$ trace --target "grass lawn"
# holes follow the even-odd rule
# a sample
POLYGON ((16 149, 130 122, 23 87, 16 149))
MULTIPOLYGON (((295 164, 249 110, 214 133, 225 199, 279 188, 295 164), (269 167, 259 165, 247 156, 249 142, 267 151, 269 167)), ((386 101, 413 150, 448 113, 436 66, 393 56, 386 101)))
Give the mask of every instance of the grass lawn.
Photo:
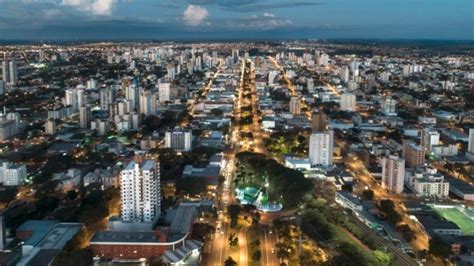
POLYGON ((436 208, 437 207, 434 208, 438 215, 449 221, 451 221, 458 225, 462 231, 464 235, 474 235, 474 221, 472 220, 465 214, 456 208, 436 208))

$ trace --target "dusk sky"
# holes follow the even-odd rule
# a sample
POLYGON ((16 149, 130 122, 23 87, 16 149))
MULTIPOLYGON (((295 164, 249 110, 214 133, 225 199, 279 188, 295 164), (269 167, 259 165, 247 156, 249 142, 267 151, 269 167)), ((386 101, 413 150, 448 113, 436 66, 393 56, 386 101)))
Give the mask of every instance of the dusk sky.
POLYGON ((0 39, 5 40, 17 39, 34 40, 150 39, 157 40, 233 39, 246 38, 252 39, 267 38, 283 39, 290 38, 369 38, 392 39, 439 39, 474 40, 474 0, 236 0, 0 0, 0 39))

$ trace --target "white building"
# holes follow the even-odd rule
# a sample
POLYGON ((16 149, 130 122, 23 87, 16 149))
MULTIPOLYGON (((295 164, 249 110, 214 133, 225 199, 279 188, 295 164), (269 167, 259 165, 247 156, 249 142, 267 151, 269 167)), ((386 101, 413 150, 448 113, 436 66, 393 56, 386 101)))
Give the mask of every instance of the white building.
POLYGON ((192 134, 190 130, 187 130, 176 129, 168 131, 165 134, 165 147, 168 148, 172 149, 176 151, 182 151, 186 152, 191 150, 192 140, 192 134))
POLYGON ((344 83, 347 83, 349 80, 349 76, 350 72, 348 67, 347 66, 340 68, 339 76, 344 83))
POLYGON ((473 153, 474 155, 474 128, 470 128, 469 130, 468 145, 468 150, 466 150, 470 153, 473 153))
POLYGON ((356 109, 356 95, 355 95, 351 93, 345 93, 341 95, 340 105, 340 109, 344 111, 355 111, 356 109))
POLYGON ((301 102, 299 98, 300 97, 294 96, 292 97, 291 98, 289 104, 289 109, 290 113, 294 114, 295 115, 300 115, 301 113, 301 102))
POLYGON ((56 121, 54 119, 50 119, 46 121, 45 126, 45 133, 49 135, 54 135, 56 132, 56 126, 57 128, 56 121))
POLYGON ((269 71, 268 76, 268 85, 270 86, 274 84, 275 82, 275 80, 279 73, 278 71, 269 71))
POLYGON ((22 184, 27 176, 27 172, 26 165, 24 164, 14 164, 10 162, 1 162, 0 160, 0 183, 1 183, 5 186, 17 186, 22 184))
POLYGON ((169 83, 160 83, 158 87, 159 95, 159 101, 162 102, 170 101, 171 99, 171 94, 170 90, 171 84, 169 83))
POLYGON ((76 89, 72 88, 74 89, 69 89, 65 90, 65 95, 64 102, 66 106, 71 105, 74 112, 77 111, 79 106, 78 93, 77 89, 76 89))
POLYGON ((333 129, 328 131, 312 133, 310 137, 309 144, 309 161, 313 167, 315 165, 325 166, 325 167, 333 165, 333 153, 334 137, 334 133, 333 129))
POLYGON ((401 193, 404 187, 405 167, 405 160, 394 155, 390 155, 390 156, 382 158, 382 187, 391 191, 395 193, 401 193))
POLYGON ((90 107, 80 107, 79 110, 79 124, 81 128, 88 128, 90 124, 92 115, 90 107))
POLYGON ((156 114, 157 108, 157 95, 152 91, 142 91, 140 95, 140 113, 146 115, 144 116, 154 115, 156 114))
POLYGON ((411 169, 407 169, 406 173, 405 178, 406 183, 415 191, 418 196, 425 197, 435 196, 443 198, 448 197, 449 193, 449 183, 445 180, 443 175, 434 168, 428 167, 421 167, 423 168, 411 169))
POLYGON ((124 222, 150 223, 155 223, 160 215, 161 207, 160 202, 161 198, 160 187, 160 179, 159 162, 152 160, 146 160, 142 163, 135 161, 129 162, 125 168, 120 172, 121 194, 121 217, 124 222))
POLYGON ((114 87, 106 87, 108 88, 104 88, 100 89, 100 105, 102 110, 109 110, 109 106, 114 103, 115 103, 116 99, 116 91, 114 87))
POLYGON ((438 131, 431 128, 425 128, 423 131, 422 135, 423 137, 423 143, 424 147, 430 150, 431 150, 433 146, 439 145, 440 138, 440 134, 438 131))
POLYGON ((396 108, 397 102, 396 100, 390 97, 388 97, 381 100, 381 110, 385 115, 390 116, 397 116, 397 112, 396 108))
POLYGON ((91 130, 97 130, 97 132, 99 135, 103 135, 107 134, 110 128, 110 122, 106 120, 97 119, 91 122, 91 130))

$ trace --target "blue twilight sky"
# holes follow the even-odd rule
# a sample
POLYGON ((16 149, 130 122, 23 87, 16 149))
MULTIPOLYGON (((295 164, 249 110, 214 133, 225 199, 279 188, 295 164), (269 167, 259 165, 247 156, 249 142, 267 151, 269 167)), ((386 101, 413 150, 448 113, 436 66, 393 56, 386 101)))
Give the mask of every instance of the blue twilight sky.
POLYGON ((233 39, 243 38, 247 39, 326 38, 369 38, 392 39, 441 39, 474 40, 474 0, 0 0, 0 40, 22 39, 35 40, 149 39, 158 40, 233 39))

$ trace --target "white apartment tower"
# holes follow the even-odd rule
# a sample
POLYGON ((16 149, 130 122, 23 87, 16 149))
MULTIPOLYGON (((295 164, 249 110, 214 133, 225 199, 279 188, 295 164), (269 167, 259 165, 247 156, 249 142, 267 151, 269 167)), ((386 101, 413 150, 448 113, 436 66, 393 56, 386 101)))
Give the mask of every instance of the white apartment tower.
POLYGON ((318 165, 326 167, 333 165, 333 154, 334 136, 334 132, 331 130, 327 131, 311 133, 309 143, 309 161, 311 165, 318 165))
POLYGON ((146 160, 142 163, 134 160, 127 164, 127 166, 120 172, 121 194, 121 200, 122 204, 121 217, 124 222, 151 223, 155 223, 160 215, 161 207, 160 202, 161 198, 160 185, 160 177, 159 162, 154 160, 146 160))
POLYGON ((171 84, 169 83, 160 83, 158 88, 159 92, 159 101, 163 103, 164 102, 169 101, 171 100, 170 93, 170 88, 171 84))
POLYGON ((340 105, 340 109, 344 111, 355 111, 356 109, 356 97, 354 94, 350 93, 345 93, 341 95, 340 105))
POLYGON ((397 193, 401 193, 404 187, 405 167, 405 160, 394 155, 390 155, 390 156, 382 158, 382 187, 392 192, 397 193))
POLYGON ((473 153, 474 155, 474 128, 470 128, 469 130, 468 147, 468 151, 469 153, 473 153))
POLYGON ((294 114, 295 115, 300 115, 301 113, 301 102, 299 98, 300 97, 294 96, 290 98, 289 109, 290 113, 294 114))
POLYGON ((176 130, 171 130, 166 132, 165 137, 165 147, 168 148, 172 149, 176 151, 182 151, 186 152, 191 150, 192 140, 192 134, 190 130, 186 130, 174 129, 176 130))

